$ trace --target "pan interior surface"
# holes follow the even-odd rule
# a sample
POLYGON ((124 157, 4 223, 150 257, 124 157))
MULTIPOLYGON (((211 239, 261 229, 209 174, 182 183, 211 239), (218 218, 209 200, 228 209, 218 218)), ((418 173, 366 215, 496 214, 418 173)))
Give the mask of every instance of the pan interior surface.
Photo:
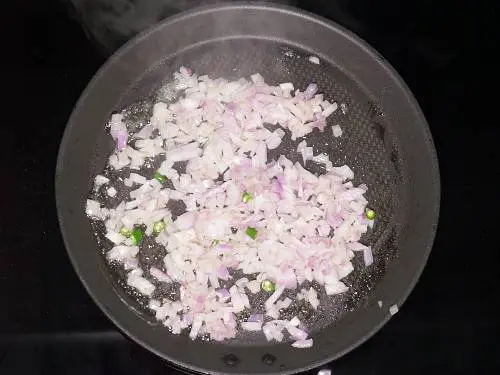
MULTIPOLYGON (((391 69, 359 41, 337 28, 304 15, 280 8, 243 6, 223 6, 179 16, 134 40, 116 54, 95 77, 78 103, 65 133, 59 157, 57 175, 57 200, 61 226, 70 257, 85 286, 103 310, 123 331, 144 346, 171 362, 194 371, 216 373, 246 373, 293 372, 319 365, 341 355, 367 338, 389 318, 388 306, 403 302, 421 271, 431 246, 437 218, 439 188, 435 156, 426 123, 410 93, 391 69), (184 336, 172 336, 145 307, 147 301, 124 285, 124 270, 107 264, 101 253, 111 249, 100 227, 91 226, 84 212, 85 201, 91 188, 93 176, 102 172, 114 146, 104 129, 111 112, 130 107, 128 121, 142 121, 148 118, 154 94, 182 66, 190 67, 199 75, 237 79, 257 72, 262 74, 268 84, 291 82, 302 91, 311 82, 316 83, 327 100, 337 102, 340 108, 331 116, 324 132, 315 131, 307 136, 307 141, 314 149, 314 154, 327 153, 335 165, 348 165, 355 173, 354 184, 367 183, 369 204, 377 213, 376 226, 363 237, 362 242, 373 247, 374 264, 366 268, 361 257, 354 258, 355 271, 344 280, 350 291, 328 298, 319 286, 321 304, 316 312, 304 304, 295 303, 281 315, 288 319, 296 315, 308 326, 315 345, 309 350, 297 350, 284 343, 267 343, 261 334, 241 334, 234 339, 223 343, 192 341, 184 336), (341 125, 343 136, 334 139, 330 125, 341 125), (315 32, 318 39, 330 38, 316 46, 307 35, 315 32), (227 25, 226 32, 213 27, 216 18, 227 25), (276 31, 270 20, 290 25, 276 31), (321 57, 319 66, 307 60, 312 54, 321 57), (168 38, 176 30, 182 42, 175 42, 168 38), (194 38, 198 25, 208 33, 194 38), (240 26, 242 20, 253 25, 240 26), (185 31, 188 21, 192 31, 185 31), (383 301, 384 307, 378 307, 378 301, 383 301)), ((283 143, 270 157, 282 154, 295 161, 299 160, 295 149, 300 139, 293 143, 288 136, 283 143)), ((156 252, 139 259, 143 265, 157 265, 165 254, 156 252)), ((310 162, 305 166, 313 173, 322 174, 321 168, 310 162)))
MULTIPOLYGON (((147 74, 122 99, 123 104, 141 98, 126 108, 125 120, 131 128, 149 120, 155 94, 159 85, 172 77, 173 71, 183 65, 192 68, 197 74, 234 79, 245 77, 257 72, 261 73, 269 84, 276 85, 283 82, 292 82, 302 92, 310 82, 317 83, 326 100, 338 102, 339 108, 329 119, 328 126, 323 133, 317 130, 303 138, 314 148, 314 154, 326 153, 336 166, 348 164, 355 172, 355 186, 365 182, 369 188, 367 195, 370 205, 377 213, 376 226, 364 236, 363 242, 373 247, 376 262, 369 267, 365 267, 360 253, 354 260, 355 270, 344 280, 350 288, 348 292, 329 297, 324 292, 324 288, 316 284, 304 283, 301 287, 309 288, 312 284, 320 293, 321 304, 316 311, 308 303, 295 301, 293 305, 283 311, 281 317, 290 319, 297 315, 312 333, 338 320, 343 314, 354 309, 364 302, 383 275, 388 265, 397 254, 398 226, 394 218, 404 216, 404 205, 401 200, 402 183, 404 179, 402 162, 399 158, 398 144, 371 99, 363 93, 357 85, 336 68, 325 61, 319 65, 310 62, 307 52, 274 42, 242 39, 221 42, 196 47, 166 60, 147 74), (334 138, 330 126, 339 124, 343 130, 343 136, 334 138)), ((148 301, 126 285, 126 273, 121 266, 109 266, 114 282, 125 290, 130 305, 154 322, 153 316, 147 308, 148 301)), ((139 255, 139 260, 142 270, 152 266, 162 268, 165 249, 151 241, 143 249, 139 255)), ((294 162, 301 161, 301 155, 295 151, 302 138, 292 141, 289 133, 278 148, 269 152, 269 161, 275 160, 282 154, 294 162)), ((103 252, 107 253, 114 246, 105 237, 106 231, 101 222, 94 226, 97 239, 103 252)), ((231 344, 266 343, 262 334, 240 334, 231 344)), ((119 185, 118 178, 126 178, 132 170, 125 168, 119 172, 107 170, 105 174, 115 186, 119 185)), ((113 207, 127 195, 110 198, 101 190, 95 197, 113 207)), ((304 167, 318 175, 326 172, 321 165, 309 161, 304 167)), ((175 298, 173 288, 167 287, 153 298, 175 298)), ((254 296, 253 306, 262 306, 268 296, 264 292, 254 296)), ((151 167, 140 172, 152 175, 161 163, 162 159, 151 163, 151 167)), ((102 164, 101 157, 107 157, 112 151, 112 142, 108 152, 97 156, 96 164, 102 164)), ((175 216, 183 213, 183 209, 175 206, 171 210, 175 216)), ((290 290, 284 294, 294 300, 297 292, 290 290)))

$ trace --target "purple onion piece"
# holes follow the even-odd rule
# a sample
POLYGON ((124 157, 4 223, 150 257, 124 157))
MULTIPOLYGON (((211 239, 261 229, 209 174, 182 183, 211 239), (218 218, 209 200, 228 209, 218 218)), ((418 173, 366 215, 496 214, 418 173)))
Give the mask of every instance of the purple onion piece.
POLYGON ((126 133, 121 132, 117 134, 116 142, 117 150, 119 151, 123 150, 126 146, 127 142, 127 138, 128 138, 126 133))
POLYGON ((251 314, 249 318, 248 317, 247 322, 263 322, 264 320, 264 315, 262 314, 251 314))
POLYGON ((228 280, 230 276, 228 271, 226 267, 223 265, 221 265, 218 270, 217 272, 217 276, 221 279, 226 280, 228 280))
POLYGON ((224 288, 220 289, 217 292, 221 298, 226 298, 230 297, 230 294, 228 290, 224 288))
POLYGON ((308 85, 308 86, 304 92, 304 98, 305 100, 309 100, 312 99, 318 90, 318 86, 316 84, 312 83, 308 85))

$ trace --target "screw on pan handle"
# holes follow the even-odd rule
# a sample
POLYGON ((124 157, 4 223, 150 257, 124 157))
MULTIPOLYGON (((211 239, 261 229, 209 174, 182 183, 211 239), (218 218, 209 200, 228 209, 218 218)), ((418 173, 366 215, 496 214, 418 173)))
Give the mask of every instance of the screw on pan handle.
POLYGON ((239 358, 235 355, 231 353, 230 353, 228 354, 227 354, 222 357, 222 360, 227 366, 232 367, 236 366, 240 362, 239 358))
POLYGON ((262 358, 262 362, 268 365, 272 365, 276 362, 277 358, 271 354, 264 354, 262 358))

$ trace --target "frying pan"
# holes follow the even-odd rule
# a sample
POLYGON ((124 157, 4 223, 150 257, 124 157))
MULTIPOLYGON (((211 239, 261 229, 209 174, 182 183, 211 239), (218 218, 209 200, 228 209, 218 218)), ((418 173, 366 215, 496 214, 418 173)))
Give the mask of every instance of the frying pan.
MULTIPOLYGON (((369 338, 390 318, 389 306, 402 304, 420 276, 432 246, 439 213, 439 175, 436 155, 428 125, 414 97, 398 75, 380 55, 357 37, 333 23, 290 7, 238 3, 199 8, 168 19, 135 38, 114 54, 97 73, 83 93, 72 114, 61 143, 56 172, 56 198, 60 225, 68 253, 76 271, 89 293, 105 314, 131 339, 175 365, 191 371, 206 373, 292 373, 312 368, 338 358, 369 338), (150 96, 168 76, 183 65, 191 67, 198 73, 233 78, 260 72, 269 84, 290 81, 302 90, 310 82, 316 82, 328 100, 346 104, 343 111, 337 111, 328 125, 339 123, 344 131, 342 138, 334 139, 330 130, 312 133, 311 138, 315 153, 327 151, 335 164, 347 164, 355 171, 356 183, 365 183, 369 186, 368 200, 377 213, 376 225, 362 240, 373 246, 375 263, 366 268, 355 258, 355 270, 345 281, 351 289, 346 293, 325 300, 315 313, 296 305, 290 313, 299 315, 308 325, 315 345, 309 349, 294 349, 287 343, 270 343, 255 335, 243 335, 226 342, 192 341, 184 335, 172 335, 145 309, 140 298, 123 287, 122 274, 107 264, 102 254, 104 243, 85 215, 84 208, 95 174, 101 173, 114 146, 104 128, 110 114, 150 96), (320 57, 320 65, 312 64, 307 57, 313 55, 320 57)), ((285 141, 278 152, 289 155, 293 146, 292 141, 285 141)))

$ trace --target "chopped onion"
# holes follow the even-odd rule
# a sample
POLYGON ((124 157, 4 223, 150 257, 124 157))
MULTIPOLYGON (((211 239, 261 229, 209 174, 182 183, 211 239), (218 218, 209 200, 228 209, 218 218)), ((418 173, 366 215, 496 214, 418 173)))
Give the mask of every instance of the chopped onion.
POLYGON ((266 308, 270 308, 277 300, 281 295, 283 292, 285 288, 284 286, 279 286, 275 289, 277 290, 266 300, 265 304, 266 308))
POLYGON ((396 314, 399 310, 397 305, 395 304, 391 306, 390 305, 389 311, 391 315, 392 315, 396 314))
POLYGON ((338 294, 346 292, 348 288, 343 282, 336 280, 331 283, 329 283, 325 284, 325 288, 327 295, 331 295, 338 294))
POLYGON ((310 56, 308 60, 312 63, 315 64, 319 65, 320 63, 320 61, 318 57, 316 56, 310 56))
POLYGON ((342 136, 342 130, 339 125, 334 125, 332 128, 333 136, 337 138, 341 136, 342 136))
POLYGON ((334 104, 331 104, 323 110, 322 115, 322 116, 327 117, 331 115, 332 113, 336 111, 338 107, 337 103, 332 103, 334 104))
POLYGON ((303 331, 298 328, 288 324, 287 329, 289 333, 294 339, 299 340, 304 340, 307 338, 308 334, 304 331, 303 331))
POLYGON ((144 177, 136 173, 130 173, 129 178, 130 181, 134 183, 140 184, 142 185, 147 183, 147 179, 144 177))
POLYGON ((117 193, 117 191, 114 187, 110 187, 105 191, 107 191, 107 195, 111 197, 115 197, 117 193))
POLYGON ((243 322, 241 323, 240 323, 242 328, 247 331, 261 331, 262 329, 262 322, 243 322))
POLYGON ((175 222, 176 225, 179 230, 187 230, 192 228, 194 224, 196 216, 193 212, 186 212, 178 217, 175 222))
POLYGON ((268 325, 264 325, 262 329, 263 332, 268 342, 274 339, 275 338, 274 331, 275 328, 268 325))
POLYGON ((109 182, 109 178, 106 177, 101 175, 96 175, 94 179, 94 189, 96 190, 101 186, 109 182))
POLYGON ((116 146, 118 151, 122 150, 126 147, 128 136, 126 127, 122 120, 123 120, 123 114, 113 114, 111 118, 110 125, 110 133, 112 137, 116 140, 116 146))
POLYGON ((297 147, 297 152, 301 153, 303 149, 305 149, 307 146, 307 144, 305 140, 304 140, 300 142, 297 147))
POLYGON ((262 314, 251 314, 249 318, 246 320, 249 322, 263 322, 264 320, 264 315, 262 314))
POLYGON ((202 153, 202 149, 198 148, 198 143, 194 142, 184 146, 176 149, 170 150, 166 153, 166 157, 168 161, 172 163, 181 161, 188 160, 198 157, 202 153))
POLYGON ((308 85, 308 86, 304 92, 304 98, 305 100, 309 100, 312 99, 318 90, 318 86, 316 84, 312 83, 308 85))
POLYGON ((218 294, 220 299, 224 301, 229 299, 231 295, 230 294, 228 290, 224 288, 217 290, 217 294, 218 294))
POLYGON ((135 257, 138 253, 139 251, 139 247, 137 246, 129 246, 119 245, 121 246, 116 246, 111 249, 107 254, 108 259, 113 261, 117 261, 124 262, 126 259, 135 257))
POLYGON ((293 343, 292 342, 292 347, 304 349, 302 348, 309 348, 313 346, 313 339, 305 339, 303 340, 298 340, 293 343))
POLYGON ((123 243, 121 242, 125 241, 125 237, 123 236, 119 233, 112 231, 108 231, 105 237, 115 244, 117 245, 123 243))
POLYGON ((169 276, 155 267, 151 267, 149 271, 151 275, 152 276, 159 281, 164 282, 171 282, 171 280, 169 276))
POLYGON ((373 262, 373 256, 372 252, 371 247, 366 247, 368 248, 364 249, 363 254, 364 262, 366 267, 370 266, 373 262))
POLYGON ((201 316, 200 315, 196 315, 193 321, 189 335, 189 337, 193 340, 197 337, 199 333, 202 326, 203 321, 201 316))
MULTIPOLYGON (((106 254, 109 262, 119 262, 128 271, 127 284, 146 296, 151 296, 159 282, 180 284, 178 300, 151 300, 150 305, 156 317, 175 334, 190 327, 189 338, 207 335, 218 342, 235 336, 238 330, 262 331, 267 340, 282 341, 290 335, 294 347, 305 348, 312 346, 312 339, 307 339, 307 330, 296 316, 289 321, 281 319, 282 311, 292 305, 294 299, 282 295, 286 289, 293 290, 306 281, 317 283, 329 296, 349 290, 342 280, 354 270, 351 260, 355 251, 363 251, 366 267, 373 263, 371 248, 360 243, 361 237, 374 224, 363 215, 367 205, 365 185, 353 186, 354 172, 346 165, 334 165, 327 154, 314 155, 314 149, 306 144, 313 129, 324 130, 329 117, 339 106, 326 100, 313 82, 301 93, 291 82, 270 87, 259 73, 236 81, 197 75, 184 66, 174 76, 174 81, 162 89, 160 97, 166 101, 155 103, 150 121, 140 130, 130 135, 134 141, 127 145, 129 134, 124 122, 124 113, 112 115, 109 129, 118 146, 107 162, 111 168, 117 170, 127 167, 132 171, 126 179, 114 181, 106 190, 110 197, 129 193, 116 207, 105 207, 99 200, 89 199, 84 210, 91 219, 104 221, 107 237, 115 246, 106 254), (143 246, 153 241, 165 249, 163 269, 152 267, 144 276, 137 256, 140 249, 126 233, 138 229, 144 236, 143 246), (272 161, 270 150, 278 148, 285 136, 293 141, 302 137, 296 148, 304 163, 289 160, 284 155, 272 161), (269 293, 264 313, 253 313, 246 322, 237 322, 234 315, 245 310, 260 311, 250 303, 248 293, 269 293), (322 164, 326 172, 318 176, 305 169, 308 161, 322 164), (173 217, 170 205, 185 205, 185 211, 173 217), (149 181, 150 171, 141 169, 144 165, 155 167, 155 175, 149 181), (261 290, 261 284, 267 281, 272 289, 261 290), (245 275, 234 281, 230 275, 245 275), (154 164, 159 158, 165 158, 159 166, 154 164), (272 320, 264 324, 264 317, 272 320), (273 132, 268 125, 276 126, 273 132)), ((317 310, 321 301, 315 288, 292 293, 317 310)), ((109 178, 98 175, 94 181, 94 197, 101 185, 109 183, 109 178)), ((341 128, 335 125, 332 129, 334 136, 341 136, 341 128)), ((320 64, 319 59, 312 55, 309 61, 320 64)))
POLYGON ((135 269, 128 273, 127 280, 127 285, 128 285, 138 290, 142 294, 149 296, 154 292, 155 286, 150 282, 142 276, 142 270, 138 269, 135 269))
POLYGON ((309 160, 313 158, 313 148, 311 147, 306 147, 302 149, 301 152, 304 164, 305 164, 307 160, 309 160))
POLYGON ((300 325, 300 320, 296 316, 294 317, 287 323, 291 326, 296 327, 300 325))

